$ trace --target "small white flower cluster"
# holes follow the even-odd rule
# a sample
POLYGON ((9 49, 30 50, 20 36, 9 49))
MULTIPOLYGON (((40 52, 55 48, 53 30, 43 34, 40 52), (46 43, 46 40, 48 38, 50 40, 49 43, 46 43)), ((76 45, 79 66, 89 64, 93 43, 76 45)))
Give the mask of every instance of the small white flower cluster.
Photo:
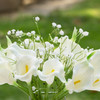
POLYGON ((14 28, 13 30, 7 32, 8 35, 15 35, 17 37, 21 37, 23 35, 23 31, 21 31, 17 30, 17 32, 14 28))
MULTIPOLYGON (((13 30, 10 31, 10 29, 7 33, 7 35, 17 37, 27 36, 30 37, 35 36, 36 32, 34 31, 29 32, 25 33, 21 30, 19 31, 18 29, 17 32, 14 28, 13 30)), ((40 40, 40 37, 38 36, 37 35, 36 40, 40 40)))
POLYGON ((88 36, 89 34, 90 33, 86 31, 82 31, 84 30, 80 28, 79 30, 79 34, 80 33, 84 36, 88 36))
MULTIPOLYGON (((86 32, 82 32, 84 31, 80 28, 79 31, 75 28, 71 39, 66 35, 64 35, 64 32, 60 29, 62 25, 57 25, 56 23, 52 23, 53 27, 57 27, 54 29, 54 33, 57 32, 59 33, 59 29, 61 37, 57 36, 53 37, 51 33, 49 36, 50 36, 50 40, 48 41, 44 41, 43 36, 42 38, 41 34, 38 36, 35 31, 27 32, 29 33, 24 33, 21 31, 12 30, 7 33, 9 35, 15 35, 16 37, 20 37, 20 41, 12 43, 9 37, 7 37, 8 46, 6 49, 2 49, 0 52, 0 84, 4 84, 7 83, 12 85, 16 85, 18 86, 31 96, 30 96, 32 100, 36 100, 35 96, 33 96, 38 94, 39 97, 42 97, 45 93, 44 98, 48 100, 47 96, 50 92, 51 94, 49 95, 52 95, 50 99, 53 100, 61 98, 61 99, 65 97, 68 91, 71 93, 76 92, 80 92, 84 90, 93 90, 100 91, 100 84, 99 86, 100 80, 100 50, 96 50, 90 49, 89 51, 89 48, 83 49, 79 44, 75 42, 77 36, 81 34, 83 35, 81 36, 86 36, 90 33, 86 32), (69 74, 73 73, 72 74, 72 78, 68 80, 69 74), (23 40, 22 36, 24 35, 26 36, 24 40, 23 40), (55 93, 51 92, 55 90, 55 93), (21 83, 26 85, 21 85, 21 83), (61 95, 59 95, 55 94, 57 93, 61 95)), ((40 20, 39 17, 35 17, 35 20, 38 21, 40 20)))
POLYGON ((61 28, 63 27, 59 24, 55 24, 57 23, 53 22, 52 25, 54 28, 61 29, 59 33, 60 35, 64 35, 64 32, 61 28))
POLYGON ((36 32, 34 31, 30 31, 32 32, 28 32, 25 34, 29 37, 31 37, 33 35, 34 36, 36 32))
POLYGON ((57 27, 59 30, 62 26, 59 24, 57 25, 54 21, 52 24, 53 27, 57 27))

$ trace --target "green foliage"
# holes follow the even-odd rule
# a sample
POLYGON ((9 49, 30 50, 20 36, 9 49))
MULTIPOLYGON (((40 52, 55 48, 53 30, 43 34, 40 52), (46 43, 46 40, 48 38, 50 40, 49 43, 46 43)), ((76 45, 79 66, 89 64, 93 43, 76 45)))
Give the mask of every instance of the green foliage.
POLYGON ((91 60, 89 59, 96 53, 94 52, 93 52, 87 56, 87 60, 91 60))
POLYGON ((72 38, 73 42, 75 42, 77 38, 77 30, 75 26, 74 28, 74 32, 73 30, 72 38))
POLYGON ((17 83, 17 87, 21 89, 22 91, 23 89, 23 93, 24 92, 28 95, 29 94, 28 85, 26 82, 23 82, 19 80, 17 80, 16 83, 17 83))
POLYGON ((6 35, 7 42, 7 46, 11 45, 12 43, 9 37, 7 36, 6 35))

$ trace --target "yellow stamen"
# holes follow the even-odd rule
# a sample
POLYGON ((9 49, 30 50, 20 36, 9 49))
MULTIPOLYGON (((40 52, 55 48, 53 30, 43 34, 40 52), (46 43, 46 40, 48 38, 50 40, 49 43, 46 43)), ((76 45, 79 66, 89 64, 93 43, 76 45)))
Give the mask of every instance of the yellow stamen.
POLYGON ((79 81, 75 81, 74 84, 75 85, 81 82, 81 80, 77 80, 79 81))
POLYGON ((51 72, 54 72, 56 70, 54 69, 53 68, 51 72))
POLYGON ((29 69, 28 65, 25 66, 26 72, 25 72, 26 74, 29 70, 29 69))
POLYGON ((98 78, 95 82, 94 80, 94 83, 92 84, 94 84, 100 81, 98 78))

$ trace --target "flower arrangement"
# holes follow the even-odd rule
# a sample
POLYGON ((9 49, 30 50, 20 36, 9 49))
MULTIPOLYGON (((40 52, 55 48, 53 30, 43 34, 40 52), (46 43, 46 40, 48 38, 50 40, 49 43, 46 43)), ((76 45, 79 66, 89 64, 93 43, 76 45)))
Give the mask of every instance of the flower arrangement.
POLYGON ((30 31, 32 32, 25 33, 22 31, 17 31, 14 29, 8 32, 6 37, 8 46, 6 49, 3 49, 1 45, 0 48, 0 83, 1 85, 7 83, 11 85, 13 85, 19 88, 23 91, 29 96, 29 100, 66 100, 66 97, 68 93, 79 92, 86 90, 93 90, 100 91, 100 50, 95 50, 86 48, 86 49, 81 48, 79 44, 80 41, 83 37, 88 36, 89 33, 86 30, 85 32, 80 28, 79 30, 75 28, 74 29, 71 40, 67 35, 65 35, 63 30, 60 28, 63 27, 59 24, 53 23, 52 22, 53 30, 49 35, 49 41, 44 41, 39 29, 38 22, 41 19, 38 17, 34 17, 34 21, 37 28, 38 34, 38 36, 35 31, 30 31), (16 42, 15 40, 12 44, 12 42, 10 38, 15 38, 13 39, 18 41, 16 42), (58 34, 54 37, 54 33, 58 34))

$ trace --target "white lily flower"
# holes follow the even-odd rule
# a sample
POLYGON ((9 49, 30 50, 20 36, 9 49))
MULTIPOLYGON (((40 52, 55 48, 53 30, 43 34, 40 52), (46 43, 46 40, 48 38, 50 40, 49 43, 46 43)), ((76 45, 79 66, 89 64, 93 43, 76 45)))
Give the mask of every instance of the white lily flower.
POLYGON ((69 93, 73 93, 75 91, 76 92, 80 92, 84 90, 88 90, 91 86, 91 83, 93 80, 92 81, 94 72, 93 66, 86 61, 83 62, 75 66, 73 70, 73 74, 72 79, 68 80, 68 84, 67 82, 66 87, 69 91, 69 93))
POLYGON ((92 83, 91 86, 90 90, 93 90, 100 91, 100 50, 97 50, 95 54, 91 57, 90 62, 93 66, 94 68, 94 78, 92 83))
POLYGON ((41 72, 42 71, 38 71, 39 78, 43 81, 45 81, 49 84, 52 84, 54 80, 55 75, 56 76, 63 82, 65 82, 65 79, 64 74, 65 76, 64 67, 63 65, 59 60, 55 59, 50 59, 44 63, 43 67, 43 71, 41 72))
POLYGON ((13 59, 13 57, 16 61, 15 65, 14 63, 15 70, 13 71, 15 75, 15 79, 18 79, 22 81, 30 82, 31 80, 32 75, 37 75, 37 70, 39 66, 40 62, 39 61, 36 57, 35 52, 32 50, 23 49, 18 46, 19 45, 13 44, 9 47, 8 47, 7 51, 9 59, 11 55, 11 59, 13 59))
POLYGON ((1 55, 0 53, 0 85, 7 83, 11 85, 12 85, 14 80, 13 81, 13 76, 9 66, 9 64, 6 59, 4 59, 1 55))

